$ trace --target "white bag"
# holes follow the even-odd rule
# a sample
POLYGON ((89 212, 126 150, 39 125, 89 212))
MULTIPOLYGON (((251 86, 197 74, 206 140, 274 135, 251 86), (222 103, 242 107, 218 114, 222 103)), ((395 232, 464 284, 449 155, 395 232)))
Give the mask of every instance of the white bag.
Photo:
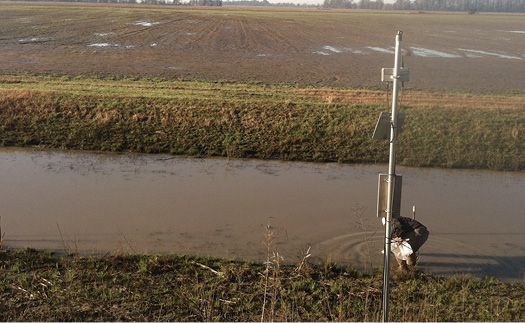
POLYGON ((391 243, 391 250, 398 259, 407 260, 407 257, 411 255, 413 252, 412 248, 411 248, 410 244, 407 243, 408 239, 400 241, 398 241, 393 240, 391 243))

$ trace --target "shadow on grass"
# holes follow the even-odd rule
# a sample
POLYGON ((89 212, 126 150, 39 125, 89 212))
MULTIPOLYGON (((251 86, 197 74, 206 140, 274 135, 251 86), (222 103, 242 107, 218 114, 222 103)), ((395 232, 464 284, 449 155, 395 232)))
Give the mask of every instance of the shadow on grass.
POLYGON ((464 275, 482 278, 489 277, 493 277, 505 282, 514 282, 524 280, 525 256, 512 256, 500 257, 480 255, 471 255, 451 253, 425 253, 422 260, 420 261, 419 266, 437 275, 449 276, 456 275, 464 275))

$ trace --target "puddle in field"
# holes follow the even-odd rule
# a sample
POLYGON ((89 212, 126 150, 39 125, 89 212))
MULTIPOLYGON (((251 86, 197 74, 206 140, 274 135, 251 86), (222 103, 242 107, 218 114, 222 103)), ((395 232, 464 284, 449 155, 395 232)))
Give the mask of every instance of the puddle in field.
POLYGON ((481 50, 465 49, 461 48, 457 48, 457 50, 465 52, 470 53, 488 56, 492 56, 505 59, 513 59, 522 60, 523 58, 515 56, 508 55, 499 53, 489 52, 481 50))
POLYGON ((369 46, 365 47, 365 48, 378 52, 386 54, 394 54, 395 52, 395 48, 390 46, 385 48, 379 47, 369 46))
POLYGON ((452 58, 458 58, 463 57, 455 54, 451 54, 440 51, 434 50, 418 47, 410 47, 410 53, 416 56, 427 57, 431 57, 452 58))
POLYGON ((119 47, 121 46, 117 44, 105 43, 96 43, 87 45, 89 47, 119 47))
POLYGON ((89 47, 109 48, 119 48, 132 49, 136 47, 135 45, 127 45, 123 46, 119 44, 109 43, 95 43, 87 45, 89 47))
MULTIPOLYGON (((456 48, 456 50, 465 53, 461 55, 456 53, 449 53, 442 51, 420 47, 409 47, 410 55, 428 58, 481 58, 489 56, 505 59, 522 60, 523 58, 519 56, 509 55, 502 53, 490 52, 481 50, 471 49, 456 48)), ((354 48, 331 46, 326 45, 319 50, 311 52, 317 55, 324 55, 326 56, 334 54, 348 53, 362 55, 366 55, 373 52, 392 55, 394 54, 395 48, 390 46, 384 47, 367 46, 362 48, 354 48)), ((405 52, 408 50, 402 50, 405 52)))
POLYGON ((31 37, 27 38, 20 39, 17 41, 21 44, 36 43, 43 43, 47 42, 52 41, 55 39, 51 37, 31 37))
POLYGON ((137 25, 147 27, 149 27, 160 24, 160 22, 143 21, 138 21, 134 23, 133 24, 133 25, 137 25))
POLYGON ((340 53, 344 51, 345 49, 346 48, 342 48, 331 46, 324 46, 323 49, 336 53, 340 53))
MULTIPOLYGON (((264 244, 266 227, 269 223, 277 234, 277 250, 287 262, 298 263, 302 251, 311 247, 312 261, 330 260, 364 269, 382 265, 382 248, 384 229, 376 215, 377 175, 386 171, 387 165, 377 166, 297 163, 268 161, 184 158, 160 155, 140 155, 0 149, 0 202, 2 206, 1 223, 5 248, 29 247, 77 251, 85 253, 138 252, 186 253, 263 261, 266 257, 264 244)), ((525 173, 398 168, 398 173, 403 175, 403 214, 411 217, 413 204, 417 206, 417 218, 427 225, 431 234, 420 255, 422 269, 441 275, 464 274, 478 277, 493 276, 505 281, 522 281, 525 262, 525 219, 522 200, 525 183, 525 173)))
POLYGON ((112 35, 115 33, 113 32, 107 32, 105 33, 96 33, 93 35, 100 37, 106 37, 110 35, 112 35))

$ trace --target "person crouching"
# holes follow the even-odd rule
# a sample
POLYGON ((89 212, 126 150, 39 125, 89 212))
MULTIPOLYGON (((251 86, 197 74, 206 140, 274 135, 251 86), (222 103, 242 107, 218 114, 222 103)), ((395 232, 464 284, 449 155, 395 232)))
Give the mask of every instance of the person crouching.
POLYGON ((429 232, 425 226, 419 222, 413 219, 405 217, 397 217, 392 219, 392 228, 391 235, 394 242, 392 242, 397 244, 408 243, 412 250, 411 254, 406 256, 406 260, 396 254, 396 258, 401 271, 407 271, 409 266, 414 267, 417 261, 417 257, 416 253, 427 240, 429 235, 429 232))

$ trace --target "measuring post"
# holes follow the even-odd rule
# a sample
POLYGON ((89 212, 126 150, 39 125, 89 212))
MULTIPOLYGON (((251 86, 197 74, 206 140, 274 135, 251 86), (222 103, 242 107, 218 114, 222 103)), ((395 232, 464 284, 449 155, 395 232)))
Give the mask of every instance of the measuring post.
MULTIPOLYGON (((395 57, 395 61, 394 68, 382 68, 382 81, 393 82, 393 88, 392 109, 390 115, 390 122, 385 122, 386 113, 382 113, 379 118, 373 137, 376 139, 388 139, 390 143, 389 166, 387 180, 388 187, 387 189, 385 217, 384 216, 385 230, 384 258, 383 293, 383 305, 382 318, 383 322, 387 322, 389 315, 389 284, 390 262, 391 236, 391 223, 394 212, 395 205, 396 205, 395 216, 399 216, 400 212, 399 207, 400 202, 395 203, 396 178, 400 182, 400 177, 396 175, 396 144, 398 135, 401 129, 401 123, 404 119, 405 115, 398 112, 399 106, 398 101, 400 84, 409 80, 409 69, 401 69, 401 51, 402 31, 398 31, 396 38, 395 57), (390 136, 386 138, 389 126, 390 136)), ((397 183, 397 197, 400 199, 401 183, 397 183)), ((379 195, 378 201, 382 199, 379 195)))

